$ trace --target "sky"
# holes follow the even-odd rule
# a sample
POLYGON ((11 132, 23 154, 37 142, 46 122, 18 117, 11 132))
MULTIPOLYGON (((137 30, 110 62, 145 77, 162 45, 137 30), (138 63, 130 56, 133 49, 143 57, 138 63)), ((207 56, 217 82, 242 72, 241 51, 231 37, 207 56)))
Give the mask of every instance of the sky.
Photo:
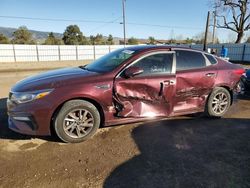
MULTIPOLYGON (((102 34, 106 36, 111 34, 115 37, 123 37, 122 17, 122 0, 0 0, 0 26, 5 27, 12 27, 16 28, 20 26, 25 26, 29 29, 43 31, 56 32, 63 33, 65 29, 68 25, 74 24, 78 25, 85 36, 94 35, 98 33, 102 34), (54 19, 60 19, 65 21, 59 21, 20 19, 7 18, 3 16, 54 19)), ((206 22, 207 12, 212 9, 207 0, 126 0, 126 37, 147 38, 151 35, 157 39, 182 38, 192 37, 204 31, 206 22)), ((224 30, 218 30, 217 33, 221 41, 225 41, 236 36, 231 33, 224 30)))

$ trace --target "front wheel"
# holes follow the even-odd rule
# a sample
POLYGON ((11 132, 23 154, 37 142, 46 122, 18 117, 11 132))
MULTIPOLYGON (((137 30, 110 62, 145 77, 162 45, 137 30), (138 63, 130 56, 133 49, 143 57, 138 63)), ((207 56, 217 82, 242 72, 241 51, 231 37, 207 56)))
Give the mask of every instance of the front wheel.
POLYGON ((67 142, 74 143, 81 142, 88 139, 89 138, 96 132, 100 125, 100 116, 99 112, 95 106, 91 103, 87 101, 81 100, 72 100, 65 103, 60 110, 55 119, 54 126, 55 131, 57 135, 62 141, 67 142))
POLYGON ((222 117, 228 110, 231 104, 231 96, 228 90, 222 87, 218 87, 214 89, 208 99, 206 107, 206 114, 211 117, 222 117))

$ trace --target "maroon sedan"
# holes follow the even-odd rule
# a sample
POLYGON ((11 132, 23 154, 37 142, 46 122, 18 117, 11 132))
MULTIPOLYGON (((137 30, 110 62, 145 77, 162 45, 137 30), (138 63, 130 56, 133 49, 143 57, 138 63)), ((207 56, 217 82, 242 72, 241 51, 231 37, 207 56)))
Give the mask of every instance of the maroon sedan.
POLYGON ((169 117, 200 112, 204 112, 211 117, 221 117, 226 113, 232 103, 233 97, 233 92, 244 70, 240 67, 204 52, 183 48, 160 46, 137 46, 117 50, 108 54, 88 65, 72 68, 66 68, 47 72, 27 78, 17 83, 11 90, 8 101, 9 127, 13 130, 24 134, 39 135, 50 135, 53 129, 60 139, 66 142, 80 142, 89 138, 93 135, 100 126, 104 126, 127 123, 146 120, 158 117, 169 117))

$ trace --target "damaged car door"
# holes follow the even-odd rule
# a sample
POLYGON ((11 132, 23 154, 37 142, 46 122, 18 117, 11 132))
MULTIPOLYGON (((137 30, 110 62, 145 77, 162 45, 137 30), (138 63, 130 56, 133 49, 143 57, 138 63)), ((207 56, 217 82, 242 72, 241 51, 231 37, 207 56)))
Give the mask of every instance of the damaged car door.
POLYGON ((133 62, 120 72, 115 78, 114 83, 113 96, 117 112, 117 116, 122 117, 147 117, 168 116, 172 113, 173 107, 172 100, 175 94, 176 83, 175 70, 175 59, 174 52, 170 51, 160 51, 156 52, 152 52, 142 56, 133 62))
POLYGON ((198 52, 190 50, 176 49, 176 82, 177 80, 176 89, 176 93, 174 109, 174 114, 184 114, 203 110, 208 96, 212 91, 214 87, 215 81, 217 74, 217 68, 206 58, 202 52, 198 52))

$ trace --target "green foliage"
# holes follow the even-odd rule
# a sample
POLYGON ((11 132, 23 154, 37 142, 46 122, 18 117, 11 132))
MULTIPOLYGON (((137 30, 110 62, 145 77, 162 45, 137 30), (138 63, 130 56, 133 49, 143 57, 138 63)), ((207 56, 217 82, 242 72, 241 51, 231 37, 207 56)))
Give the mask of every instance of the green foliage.
POLYGON ((105 44, 105 42, 103 38, 103 35, 101 34, 97 34, 95 37, 95 44, 100 45, 105 44))
POLYGON ((153 44, 152 45, 156 43, 156 41, 154 37, 151 36, 148 38, 149 44, 153 44))
POLYGON ((81 45, 86 44, 88 43, 86 38, 87 37, 83 36, 82 32, 81 32, 79 27, 76 25, 69 25, 66 29, 64 33, 63 32, 63 36, 62 40, 64 41, 64 44, 69 45, 81 45))
POLYGON ((187 43, 185 44, 191 44, 195 42, 192 38, 186 38, 185 42, 187 43))
POLYGON ((14 39, 13 37, 12 42, 12 43, 17 44, 35 44, 35 42, 32 37, 32 33, 29 32, 27 28, 28 27, 23 26, 19 27, 13 34, 14 39))
POLYGON ((139 44, 139 42, 136 38, 132 37, 128 39, 128 44, 131 45, 135 45, 139 44))
POLYGON ((44 44, 49 45, 59 45, 63 44, 63 41, 61 39, 57 38, 54 36, 53 32, 50 32, 47 38, 48 39, 46 39, 44 44))
POLYGON ((8 44, 11 42, 9 40, 4 34, 0 33, 0 44, 8 44))
POLYGON ((102 34, 98 34, 95 36, 91 35, 90 38, 90 43, 93 45, 101 45, 106 44, 106 41, 104 39, 102 34))
POLYGON ((109 45, 113 45, 114 44, 113 37, 111 34, 108 36, 107 43, 109 45))
POLYGON ((90 44, 93 45, 95 44, 95 37, 96 36, 90 35, 90 39, 88 40, 90 40, 90 44))

